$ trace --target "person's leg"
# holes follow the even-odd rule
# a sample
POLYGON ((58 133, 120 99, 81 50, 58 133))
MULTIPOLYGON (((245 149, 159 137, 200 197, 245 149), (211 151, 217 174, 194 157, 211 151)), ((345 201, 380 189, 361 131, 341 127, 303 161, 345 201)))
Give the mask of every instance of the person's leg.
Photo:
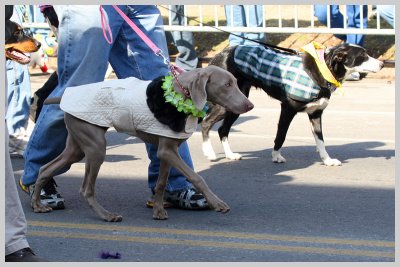
POLYGON ((22 65, 16 62, 8 60, 6 63, 8 86, 8 96, 7 127, 10 134, 9 147, 9 152, 13 155, 22 157, 29 139, 29 136, 26 130, 28 123, 30 111, 31 94, 31 90, 28 69, 27 65, 22 65))
MULTIPOLYGON (((331 24, 331 28, 343 28, 344 26, 344 22, 343 20, 344 18, 340 10, 338 5, 330 5, 329 7, 331 19, 330 20, 331 24)), ((318 21, 325 25, 327 25, 328 18, 327 13, 327 6, 325 5, 315 5, 314 8, 314 15, 317 17, 318 21)), ((335 34, 334 36, 344 41, 346 41, 346 35, 341 35, 335 34)))
MULTIPOLYGON (((363 28, 366 29, 367 28, 368 12, 368 6, 366 5, 362 5, 363 11, 363 19, 361 23, 360 13, 360 5, 348 5, 346 6, 347 14, 347 28, 360 28, 362 23, 363 24, 363 28)), ((356 44, 362 46, 364 42, 364 35, 362 34, 349 34, 348 33, 346 42, 352 44, 356 44)))
MULTIPOLYGON (((119 32, 111 51, 109 60, 118 78, 134 77, 145 80, 150 80, 168 73, 169 69, 161 57, 156 56, 153 52, 133 30, 127 23, 124 23, 119 32)), ((168 57, 168 53, 163 26, 162 18, 160 13, 156 6, 147 5, 119 6, 124 13, 145 33, 149 39, 161 49, 166 57, 168 57)), ((156 155, 157 147, 150 144, 146 144, 149 159, 150 159, 148 183, 150 188, 153 188, 158 177, 158 172, 159 160, 156 155)), ((170 192, 178 191, 184 188, 191 188, 192 184, 181 174, 176 170, 172 169, 168 181, 170 192)), ((113 22, 117 23, 122 19, 112 6, 104 6, 109 18, 111 28, 113 28, 113 22)), ((180 155, 189 166, 193 167, 189 150, 187 144, 181 144, 180 155)))
POLYGON ((24 248, 29 247, 28 242, 26 238, 27 226, 26 219, 22 208, 17 190, 16 184, 14 178, 10 157, 8 150, 8 131, 6 127, 5 142, 5 209, 5 255, 8 255, 24 248))
POLYGON ((394 27, 395 10, 395 6, 393 5, 377 5, 377 10, 380 16, 393 27, 394 27))
MULTIPOLYGON (((154 53, 148 46, 123 19, 112 6, 104 5, 103 8, 108 14, 110 26, 113 32, 117 31, 113 28, 118 28, 118 33, 114 36, 115 40, 111 50, 109 60, 118 78, 135 77, 144 80, 150 80, 167 74, 169 70, 168 65, 164 64, 163 58, 154 54, 154 53)), ((153 43, 161 49, 166 57, 168 57, 168 50, 163 25, 162 17, 156 6, 148 5, 119 5, 118 7, 140 28, 153 43)))
MULTIPOLYGON (((104 39, 100 21, 99 7, 95 5, 79 6, 54 6, 60 21, 59 30, 58 73, 59 76, 58 85, 48 97, 58 97, 62 95, 66 87, 79 85, 102 81, 106 72, 107 66, 109 44, 104 39)), ((63 117, 63 112, 58 105, 45 105, 42 110, 30 138, 25 154, 25 160, 24 173, 21 180, 22 184, 27 186, 35 183, 40 168, 54 158, 64 150, 67 133, 63 117)))
POLYGON ((26 128, 28 122, 29 116, 29 112, 31 97, 31 89, 28 69, 27 65, 22 65, 18 63, 8 60, 7 63, 8 90, 8 101, 7 124, 8 129, 10 135, 16 134, 20 128, 26 128))
MULTIPOLYGON (((196 68, 198 63, 198 59, 193 43, 194 43, 193 36, 193 32, 183 31, 173 31, 172 34, 174 41, 174 43, 178 50, 179 54, 174 63, 179 67, 185 70, 191 70, 196 68)), ((181 14, 184 14, 184 5, 171 5, 172 15, 172 25, 184 25, 184 16, 181 14)))
MULTIPOLYGON (((246 25, 245 18, 245 13, 243 5, 225 5, 225 13, 227 22, 227 26, 236 26, 241 27, 246 25)), ((230 46, 240 45, 244 43, 244 39, 241 38, 237 36, 230 34, 229 37, 229 42, 230 46)), ((240 36, 244 36, 244 33, 238 32, 232 32, 235 34, 240 36)))
MULTIPOLYGON (((247 26, 247 21, 246 22, 246 26, 253 27, 262 27, 263 23, 263 6, 261 5, 246 5, 245 4, 244 9, 246 16, 246 20, 250 23, 247 26)), ((246 33, 245 37, 252 40, 262 41, 261 42, 265 41, 265 33, 246 33)), ((253 45, 257 43, 255 43, 245 39, 244 44, 247 45, 253 45)))
MULTIPOLYGON (((5 132, 5 171, 4 169, 5 210, 4 216, 5 230, 4 242, 5 248, 5 262, 31 262, 48 261, 35 255, 30 247, 26 237, 27 231, 27 221, 21 204, 16 185, 11 161, 8 148, 9 144, 9 134, 7 126, 5 132)), ((5 80, 6 90, 7 88, 8 80, 6 75, 5 80)), ((6 101, 5 105, 5 109, 7 112, 8 105, 6 101)), ((6 120, 4 124, 8 124, 6 120)))

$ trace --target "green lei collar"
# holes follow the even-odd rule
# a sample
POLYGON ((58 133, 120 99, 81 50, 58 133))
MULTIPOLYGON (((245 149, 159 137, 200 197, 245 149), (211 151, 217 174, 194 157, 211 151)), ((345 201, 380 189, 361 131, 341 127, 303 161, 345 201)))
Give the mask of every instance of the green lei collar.
POLYGON ((190 98, 184 99, 184 96, 180 93, 175 91, 174 88, 173 84, 174 78, 170 72, 169 74, 162 79, 164 81, 161 87, 164 91, 164 94, 165 102, 170 104, 176 107, 179 112, 183 112, 186 114, 191 115, 195 117, 202 118, 204 118, 206 114, 206 107, 202 110, 198 110, 195 106, 190 98))

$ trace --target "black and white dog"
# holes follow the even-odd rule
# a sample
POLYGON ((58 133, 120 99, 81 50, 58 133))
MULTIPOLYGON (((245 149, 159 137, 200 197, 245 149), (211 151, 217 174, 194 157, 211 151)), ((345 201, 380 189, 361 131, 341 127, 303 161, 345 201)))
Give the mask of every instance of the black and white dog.
MULTIPOLYGON (((280 163, 286 162, 285 158, 281 155, 280 150, 284 142, 290 124, 295 115, 299 112, 306 112, 312 125, 312 131, 316 141, 317 150, 324 164, 328 166, 337 166, 342 164, 339 160, 330 158, 325 148, 322 130, 321 119, 323 111, 327 106, 332 93, 348 74, 355 71, 363 73, 380 71, 384 63, 369 56, 364 48, 354 45, 342 44, 326 50, 323 55, 327 67, 336 81, 336 85, 329 82, 324 78, 313 57, 308 53, 297 55, 288 54, 262 46, 242 46, 228 47, 214 57, 210 63, 228 70, 236 77, 240 90, 248 97, 251 86, 263 89, 268 95, 281 102, 281 112, 274 147, 272 153, 272 161, 280 163), (294 81, 300 83, 300 89, 293 85, 294 81)), ((216 122, 224 120, 218 130, 219 136, 224 148, 226 158, 236 160, 241 158, 240 154, 231 152, 228 140, 228 135, 231 127, 239 116, 226 110, 221 106, 210 104, 210 111, 202 122, 203 154, 211 160, 217 159, 209 138, 209 131, 216 122)))

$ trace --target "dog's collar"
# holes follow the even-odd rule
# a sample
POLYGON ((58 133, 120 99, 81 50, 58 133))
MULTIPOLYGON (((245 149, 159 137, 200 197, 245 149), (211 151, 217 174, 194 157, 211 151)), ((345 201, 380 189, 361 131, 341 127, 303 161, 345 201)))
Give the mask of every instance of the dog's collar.
POLYGON ((328 87, 327 85, 328 90, 332 93, 338 88, 334 86, 336 85, 331 84, 333 83, 328 82, 328 87))
POLYGON ((336 79, 332 74, 325 62, 324 58, 325 46, 317 42, 314 41, 302 47, 301 50, 308 53, 309 54, 313 57, 318 67, 318 68, 326 81, 334 86, 334 89, 341 87, 341 83, 338 81, 336 79))
POLYGON ((173 75, 170 73, 162 79, 164 81, 161 87, 164 91, 164 94, 165 102, 169 103, 174 106, 176 107, 179 112, 183 112, 186 114, 194 116, 194 117, 203 118, 205 117, 207 108, 207 104, 203 109, 204 110, 198 110, 195 106, 190 98, 186 98, 180 93, 175 91, 173 83, 174 79, 173 75))

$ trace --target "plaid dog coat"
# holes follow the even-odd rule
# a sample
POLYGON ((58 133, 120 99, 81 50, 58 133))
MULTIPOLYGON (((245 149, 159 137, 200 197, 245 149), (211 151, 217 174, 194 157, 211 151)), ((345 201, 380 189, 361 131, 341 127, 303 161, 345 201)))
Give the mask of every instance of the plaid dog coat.
POLYGON ((272 86, 277 87, 285 91, 286 94, 292 98, 304 102, 310 102, 317 98, 321 89, 318 85, 317 86, 304 70, 302 60, 299 56, 279 53, 263 46, 255 45, 240 45, 235 49, 234 60, 241 71, 261 81, 268 86, 272 86))

